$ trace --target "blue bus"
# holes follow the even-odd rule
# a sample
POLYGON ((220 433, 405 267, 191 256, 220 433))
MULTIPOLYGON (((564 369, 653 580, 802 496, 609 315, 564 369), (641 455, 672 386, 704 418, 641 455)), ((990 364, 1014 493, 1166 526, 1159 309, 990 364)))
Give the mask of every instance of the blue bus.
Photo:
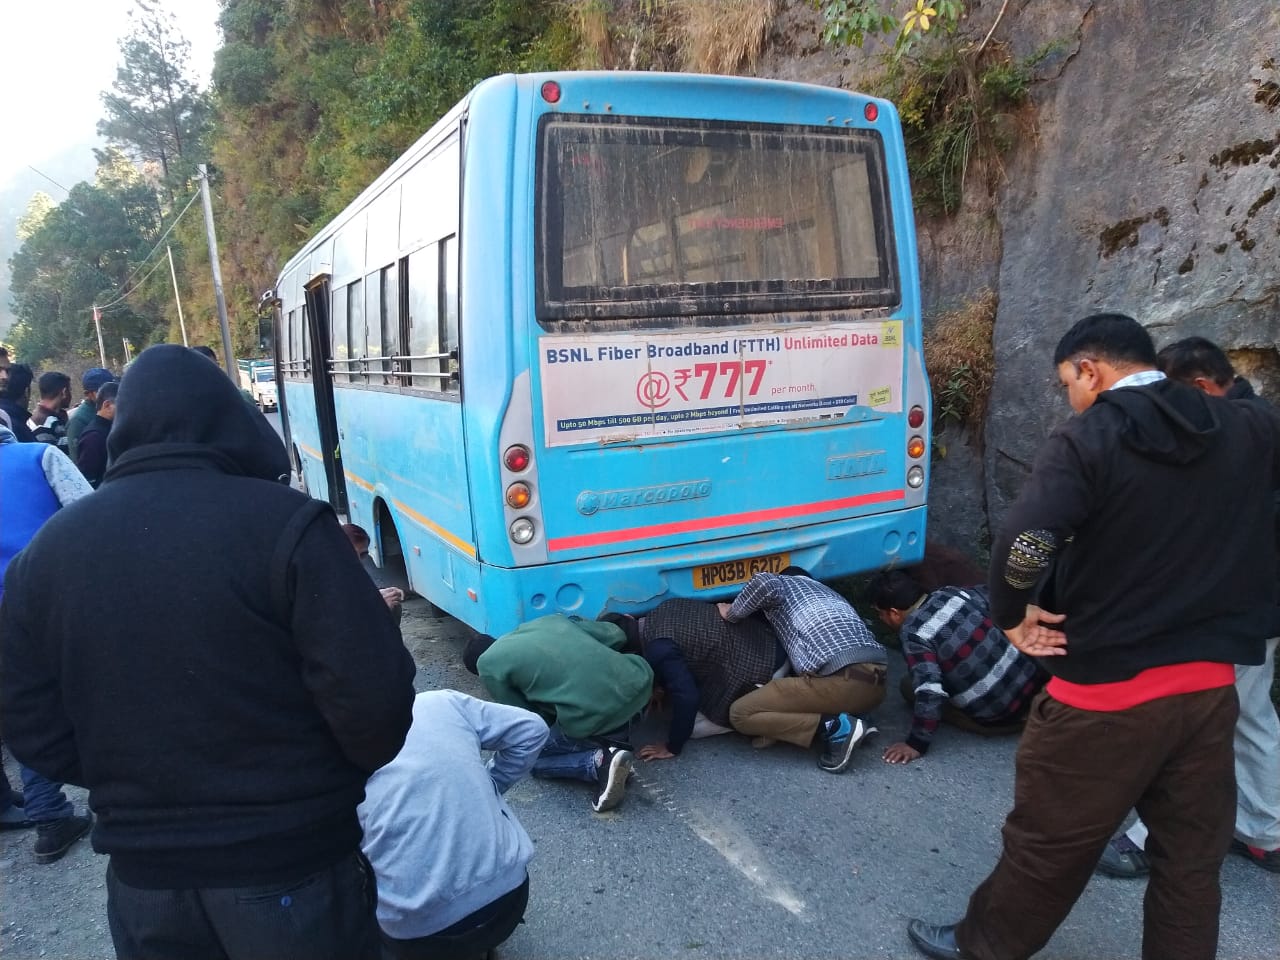
POLYGON ((644 611, 669 597, 723 599, 758 571, 798 565, 823 579, 919 560, 923 555, 930 440, 914 225, 900 124, 891 103, 842 90, 769 80, 661 73, 567 72, 490 78, 476 87, 284 266, 273 292, 280 401, 289 449, 306 488, 369 530, 377 563, 403 563, 412 589, 476 630, 496 636, 537 615, 644 611))

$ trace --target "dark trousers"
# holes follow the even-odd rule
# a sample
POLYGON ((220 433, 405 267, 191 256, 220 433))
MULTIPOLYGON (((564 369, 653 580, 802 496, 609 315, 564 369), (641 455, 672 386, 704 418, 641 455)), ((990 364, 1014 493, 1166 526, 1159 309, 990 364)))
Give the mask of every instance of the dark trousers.
POLYGON ((376 884, 369 864, 357 850, 330 868, 290 882, 243 888, 147 889, 131 887, 121 882, 109 865, 107 873, 108 921, 118 960, 380 960, 379 932, 376 920, 376 884))
POLYGON ((523 919, 528 900, 529 881, 528 876, 518 887, 451 926, 430 936, 412 939, 399 939, 383 936, 383 941, 388 955, 396 960, 479 960, 508 939, 523 919))
POLYGON ((1233 735, 1238 709, 1234 686, 1206 691, 1166 697, 1119 712, 1086 711, 1067 706, 1042 692, 1034 702, 1017 754, 1014 806, 1003 829, 1004 851, 994 871, 977 889, 955 934, 963 952, 974 960, 1023 960, 1042 948, 1069 912, 1087 884, 1106 843, 1135 806, 1151 831, 1146 847, 1151 866, 1144 906, 1143 960, 1212 960, 1216 953, 1221 896, 1218 876, 1232 837, 1235 806, 1233 735))

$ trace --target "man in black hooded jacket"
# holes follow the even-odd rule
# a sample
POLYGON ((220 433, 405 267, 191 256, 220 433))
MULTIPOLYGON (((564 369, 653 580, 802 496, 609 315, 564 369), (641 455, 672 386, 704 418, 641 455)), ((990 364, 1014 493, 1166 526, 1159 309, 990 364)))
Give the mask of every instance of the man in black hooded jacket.
POLYGON ((379 955, 372 874, 359 851, 358 807, 368 775, 396 756, 412 720, 414 666, 379 595, 356 560, 329 507, 287 487, 287 453, 269 425, 218 368, 183 347, 157 346, 143 352, 123 378, 108 446, 113 462, 99 491, 56 514, 9 567, 0 614, 0 715, 5 741, 18 759, 52 779, 87 786, 96 816, 93 848, 108 855, 108 917, 118 957, 373 958, 379 955), (93 563, 69 568, 65 558, 88 553, 93 563))
POLYGON ((1053 364, 1076 414, 1048 437, 993 549, 990 585, 992 618, 1021 652, 1038 657, 1053 677, 1034 702, 1018 752, 1014 806, 1003 826, 1004 853, 957 925, 936 926, 912 920, 907 931, 921 953, 946 960, 1023 960, 1042 948, 1079 898, 1108 839, 1135 806, 1148 826, 1151 871, 1144 911, 1143 957, 1211 960, 1216 955, 1221 898, 1219 872, 1232 838, 1235 807, 1232 742, 1237 713, 1234 665, 1262 663, 1265 639, 1276 634, 1274 511, 1272 492, 1280 475, 1280 428, 1271 409, 1209 396, 1156 370, 1156 353, 1147 330, 1127 315, 1097 314, 1079 321, 1061 338, 1053 364))

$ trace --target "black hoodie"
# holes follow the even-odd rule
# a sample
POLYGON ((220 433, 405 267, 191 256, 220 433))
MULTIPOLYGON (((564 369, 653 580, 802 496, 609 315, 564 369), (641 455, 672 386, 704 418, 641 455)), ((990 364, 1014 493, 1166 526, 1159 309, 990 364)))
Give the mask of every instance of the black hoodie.
POLYGON ((991 587, 993 619, 1004 629, 1022 621, 1025 604, 1037 599, 1046 610, 1066 614, 1067 655, 1041 660, 1053 674, 1079 684, 1123 681, 1150 667, 1202 660, 1244 664, 1262 663, 1264 639, 1277 634, 1273 489, 1280 478, 1280 425, 1266 405, 1211 397, 1185 384, 1164 380, 1150 385, 1103 391, 1091 408, 1058 427, 1047 440, 992 552, 991 587), (1030 530, 1038 543, 1057 544, 1049 574, 1035 588, 1019 590, 1017 571, 1005 578, 1015 537, 1030 530))
POLYGON ((157 346, 142 352, 122 381, 108 444, 113 460, 100 490, 57 513, 9 567, 0 614, 0 716, 4 740, 18 759, 52 779, 85 785, 98 818, 92 840, 125 884, 170 888, 232 887, 294 879, 336 862, 357 847, 360 834, 355 812, 367 775, 397 754, 412 718, 414 664, 328 506, 277 482, 289 470, 285 449, 264 417, 247 406, 220 368, 183 347, 157 346))

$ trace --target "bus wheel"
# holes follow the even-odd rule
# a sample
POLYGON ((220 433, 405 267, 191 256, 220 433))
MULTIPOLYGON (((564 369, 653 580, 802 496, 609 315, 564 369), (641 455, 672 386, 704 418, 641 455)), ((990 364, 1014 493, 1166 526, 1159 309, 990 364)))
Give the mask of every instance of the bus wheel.
POLYGON ((386 573, 389 584, 400 587, 405 591, 406 597, 417 597, 423 600, 427 608, 425 614, 430 620, 447 616, 447 614, 420 594, 414 591, 411 584, 402 545, 394 520, 382 502, 375 504, 376 525, 381 549, 380 554, 381 568, 386 573))

